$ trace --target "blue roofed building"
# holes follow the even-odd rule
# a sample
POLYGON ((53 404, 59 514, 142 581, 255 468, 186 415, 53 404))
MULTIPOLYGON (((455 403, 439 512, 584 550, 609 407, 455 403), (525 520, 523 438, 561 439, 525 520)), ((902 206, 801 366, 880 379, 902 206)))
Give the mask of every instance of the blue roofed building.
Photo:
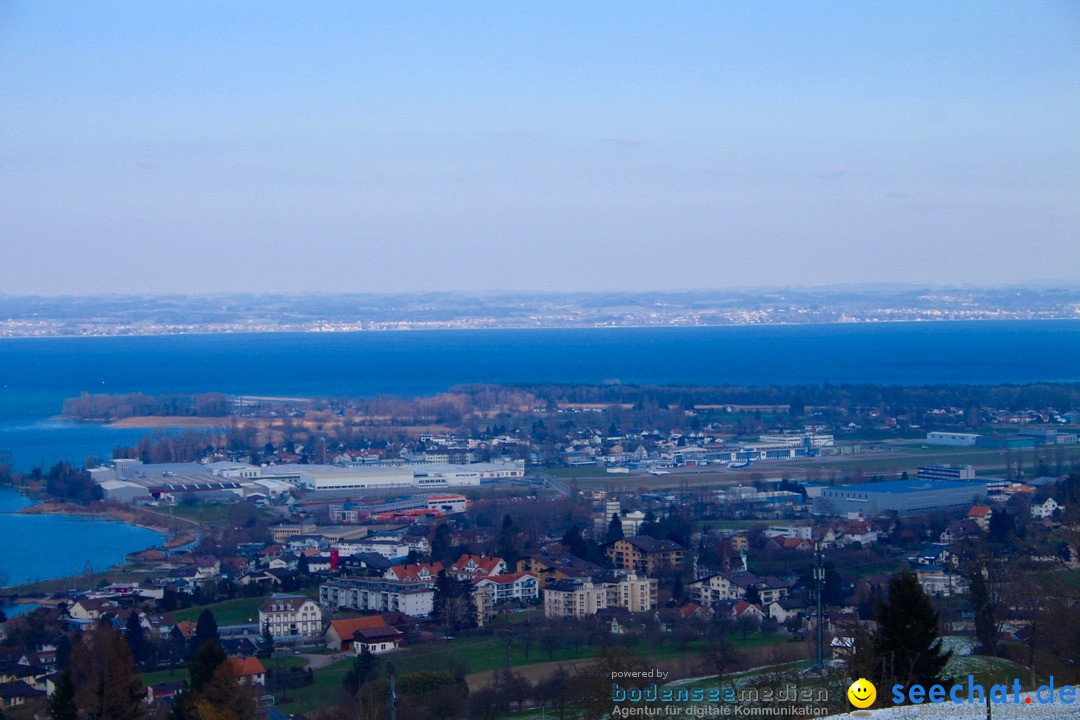
POLYGON ((920 515, 941 511, 965 510, 975 503, 985 501, 987 496, 987 486, 985 482, 918 480, 901 480, 897 481, 851 485, 825 488, 814 500, 814 515, 846 515, 850 513, 862 513, 865 518, 884 514, 894 514, 900 516, 920 515))

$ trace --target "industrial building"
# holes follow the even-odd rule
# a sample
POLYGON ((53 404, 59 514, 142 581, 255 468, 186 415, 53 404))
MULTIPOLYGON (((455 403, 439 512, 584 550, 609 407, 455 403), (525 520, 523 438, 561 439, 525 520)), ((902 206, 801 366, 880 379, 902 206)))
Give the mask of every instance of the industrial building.
POLYGON ((970 447, 975 446, 980 435, 976 433, 948 432, 935 431, 927 433, 926 440, 928 444, 941 445, 970 447))
POLYGON ((328 509, 332 523, 351 524, 374 519, 381 520, 402 516, 432 514, 442 515, 460 513, 465 511, 468 505, 467 496, 459 494, 423 494, 398 497, 379 502, 350 502, 331 504, 328 509))
POLYGON ((437 490, 444 488, 478 486, 482 482, 525 477, 524 462, 514 461, 452 465, 441 464, 389 465, 347 467, 335 465, 281 465, 259 466, 233 462, 145 464, 137 460, 115 460, 112 467, 93 468, 90 472, 92 479, 102 487, 106 497, 128 502, 174 502, 178 496, 226 492, 242 497, 254 492, 273 499, 298 487, 313 491, 340 491, 418 488, 437 490))
POLYGON ((917 476, 919 480, 932 481, 970 481, 976 479, 976 474, 974 466, 970 465, 930 465, 917 467, 917 476))
POLYGON ((893 513, 899 516, 912 516, 934 512, 966 509, 977 502, 984 502, 987 497, 987 486, 985 482, 912 480, 896 481, 825 488, 814 501, 814 515, 845 515, 849 513, 862 513, 864 517, 871 517, 886 513, 893 513))

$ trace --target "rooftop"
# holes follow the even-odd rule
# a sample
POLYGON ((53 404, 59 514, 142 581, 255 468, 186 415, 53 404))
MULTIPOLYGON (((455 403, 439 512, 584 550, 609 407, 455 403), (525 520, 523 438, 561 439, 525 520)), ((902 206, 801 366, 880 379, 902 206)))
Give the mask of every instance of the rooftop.
POLYGON ((974 490, 985 487, 985 483, 979 482, 931 480, 900 480, 875 483, 868 483, 827 488, 826 491, 852 491, 866 493, 910 493, 954 489, 970 488, 974 490))

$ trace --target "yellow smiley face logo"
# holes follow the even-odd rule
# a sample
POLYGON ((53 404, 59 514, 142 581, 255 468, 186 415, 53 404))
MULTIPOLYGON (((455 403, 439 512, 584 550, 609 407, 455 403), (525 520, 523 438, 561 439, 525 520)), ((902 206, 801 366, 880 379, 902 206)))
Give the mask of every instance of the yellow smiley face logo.
POLYGON ((847 694, 849 701, 854 707, 862 709, 870 706, 876 701, 876 689, 874 685, 864 678, 860 678, 850 685, 848 689, 847 694))

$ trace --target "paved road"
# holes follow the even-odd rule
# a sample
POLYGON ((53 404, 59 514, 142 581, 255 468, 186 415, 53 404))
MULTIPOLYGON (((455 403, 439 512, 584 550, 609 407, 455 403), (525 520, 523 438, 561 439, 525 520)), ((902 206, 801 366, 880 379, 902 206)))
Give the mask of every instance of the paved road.
POLYGON ((545 473, 537 472, 536 477, 545 482, 550 487, 564 496, 569 497, 570 495, 570 489, 558 479, 545 473))

